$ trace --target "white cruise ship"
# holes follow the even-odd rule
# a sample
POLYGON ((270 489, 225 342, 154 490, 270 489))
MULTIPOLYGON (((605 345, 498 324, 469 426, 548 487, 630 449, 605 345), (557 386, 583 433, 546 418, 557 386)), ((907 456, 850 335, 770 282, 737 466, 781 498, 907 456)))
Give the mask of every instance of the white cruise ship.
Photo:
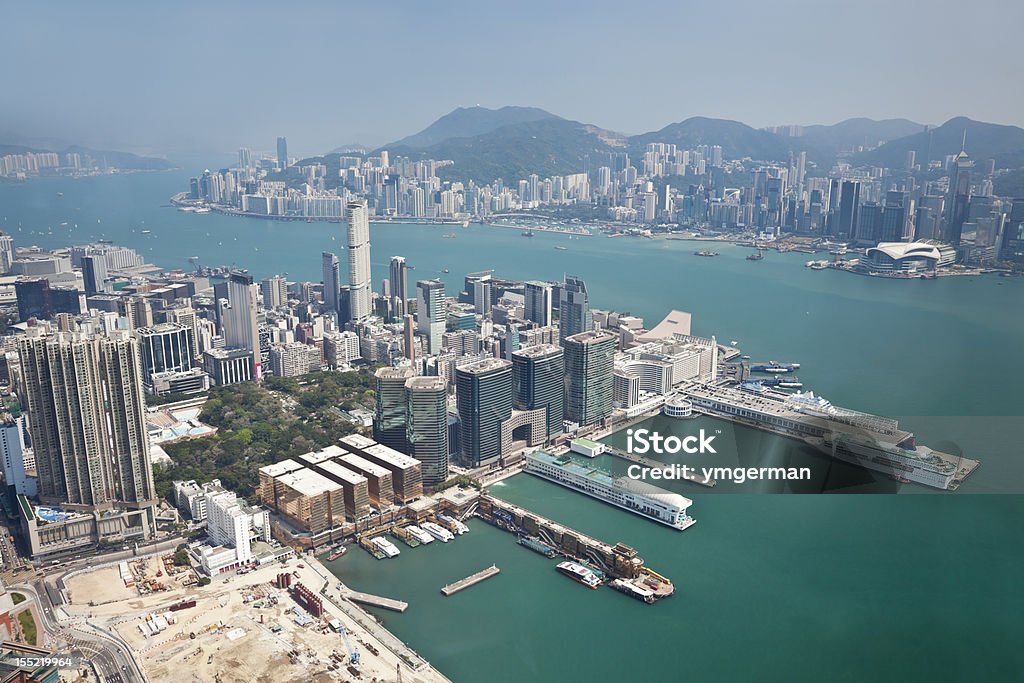
POLYGON ((948 489, 958 473, 955 464, 936 455, 927 447, 914 444, 912 437, 909 443, 898 444, 882 441, 867 434, 841 433, 836 432, 819 437, 806 437, 805 441, 819 450, 839 460, 884 473, 900 481, 914 482, 942 489, 948 489), (903 448, 907 444, 912 448, 903 448))
POLYGON ((404 528, 411 537, 423 544, 431 543, 434 539, 431 535, 418 526, 414 525, 410 525, 404 528))
POLYGON ((679 530, 683 530, 697 522, 686 513, 692 501, 684 496, 670 492, 655 486, 624 477, 614 478, 604 471, 586 466, 567 456, 558 457, 543 451, 536 451, 526 457, 525 471, 679 530))
POLYGON ((422 529, 441 542, 446 543, 454 539, 454 535, 443 527, 433 522, 422 522, 422 529))
POLYGON ((393 558, 399 555, 400 551, 393 543, 382 537, 374 537, 371 541, 375 546, 383 552, 386 557, 393 558))

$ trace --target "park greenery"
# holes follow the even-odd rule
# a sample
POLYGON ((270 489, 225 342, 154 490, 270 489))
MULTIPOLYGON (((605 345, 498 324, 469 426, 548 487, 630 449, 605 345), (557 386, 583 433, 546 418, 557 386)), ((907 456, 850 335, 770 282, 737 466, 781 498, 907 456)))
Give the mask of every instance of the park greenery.
POLYGON ((164 445, 173 462, 169 465, 155 465, 154 470, 158 494, 166 498, 172 494, 173 481, 193 479, 202 484, 217 477, 225 487, 245 496, 251 495, 258 483, 258 468, 336 443, 339 438, 356 430, 356 426, 346 419, 343 412, 361 406, 371 408, 375 403, 373 369, 351 372, 321 372, 294 378, 269 378, 261 384, 245 383, 213 388, 198 419, 217 428, 217 432, 211 435, 164 445))

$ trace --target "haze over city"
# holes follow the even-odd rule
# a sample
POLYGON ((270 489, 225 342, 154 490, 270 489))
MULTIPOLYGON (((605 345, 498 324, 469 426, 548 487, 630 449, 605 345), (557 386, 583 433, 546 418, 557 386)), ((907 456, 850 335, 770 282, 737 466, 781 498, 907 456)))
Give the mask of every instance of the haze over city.
POLYGON ((394 5, 314 3, 297 8, 259 3, 216 5, 139 6, 125 3, 20 5, 6 7, 8 56, 0 67, 6 102, 0 117, 0 143, 48 140, 161 154, 230 153, 242 144, 271 147, 274 135, 286 134, 296 155, 316 154, 344 144, 380 145, 412 133, 457 106, 537 106, 564 117, 628 133, 647 132, 694 115, 735 119, 753 126, 831 123, 850 117, 903 118, 934 125, 958 115, 996 123, 1021 124, 1021 94, 1012 86, 1024 63, 1013 33, 1024 18, 1024 7, 1010 2, 931 3, 926 10, 910 4, 872 1, 831 8, 827 14, 814 2, 757 3, 744 0, 723 8, 717 3, 650 3, 640 10, 605 1, 582 7, 532 2, 503 5, 398 3, 394 5))

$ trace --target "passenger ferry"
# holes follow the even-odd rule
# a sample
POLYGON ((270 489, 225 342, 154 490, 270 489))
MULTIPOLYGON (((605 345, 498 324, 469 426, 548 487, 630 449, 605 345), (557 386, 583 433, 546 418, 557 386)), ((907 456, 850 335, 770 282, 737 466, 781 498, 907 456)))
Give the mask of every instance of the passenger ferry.
POLYGON ((559 572, 580 583, 592 589, 598 589, 601 585, 601 580, 592 570, 573 562, 565 561, 558 564, 556 568, 559 572))
POLYGON ((527 456, 524 471, 666 525, 681 531, 696 523, 686 512, 693 501, 685 497, 646 483, 624 477, 614 478, 602 470, 586 466, 567 456, 556 456, 544 451, 537 451, 527 456))
POLYGON ((468 533, 469 529, 467 525, 461 521, 451 516, 444 514, 439 514, 438 519, 446 524, 451 531, 458 535, 468 533))
POLYGON ((386 539, 378 536, 371 539, 371 543, 375 546, 388 558, 393 558, 399 555, 400 551, 396 546, 386 539))
POLYGON ((423 544, 428 544, 430 543, 435 539, 421 527, 414 525, 405 526, 405 529, 411 537, 423 544))
POLYGON ((446 543, 454 539, 454 535, 446 529, 433 522, 422 522, 422 529, 441 542, 446 543))

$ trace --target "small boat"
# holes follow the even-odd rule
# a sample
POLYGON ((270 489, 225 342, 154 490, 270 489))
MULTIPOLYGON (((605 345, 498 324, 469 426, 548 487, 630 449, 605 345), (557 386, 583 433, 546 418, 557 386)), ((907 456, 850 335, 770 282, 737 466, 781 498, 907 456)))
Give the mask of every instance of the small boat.
POLYGON ((451 271, 447 268, 445 268, 441 271, 446 274, 450 272, 451 271))
POLYGON ((345 555, 347 550, 344 546, 337 547, 333 553, 328 556, 328 561, 334 561, 345 555))
POLYGON ((152 231, 148 229, 145 229, 141 231, 141 234, 150 234, 152 231))
POLYGON ((601 579, 591 570, 574 562, 564 561, 555 566, 560 573, 592 589, 598 589, 601 585, 601 579))
POLYGON ((554 248, 557 250, 564 251, 568 250, 568 247, 557 245, 554 248))
POLYGON ((429 544, 435 539, 423 529, 415 525, 410 525, 403 528, 415 540, 422 544, 429 544))
POLYGON ((437 524, 432 522, 423 522, 421 525, 422 529, 441 542, 446 543, 454 539, 454 536, 451 532, 437 524))
POLYGON ((710 251, 697 251, 693 253, 698 256, 705 257, 712 257, 720 255, 718 252, 710 251))
POLYGON ((535 235, 533 231, 528 229, 522 232, 521 235, 525 237, 534 237, 535 235))

